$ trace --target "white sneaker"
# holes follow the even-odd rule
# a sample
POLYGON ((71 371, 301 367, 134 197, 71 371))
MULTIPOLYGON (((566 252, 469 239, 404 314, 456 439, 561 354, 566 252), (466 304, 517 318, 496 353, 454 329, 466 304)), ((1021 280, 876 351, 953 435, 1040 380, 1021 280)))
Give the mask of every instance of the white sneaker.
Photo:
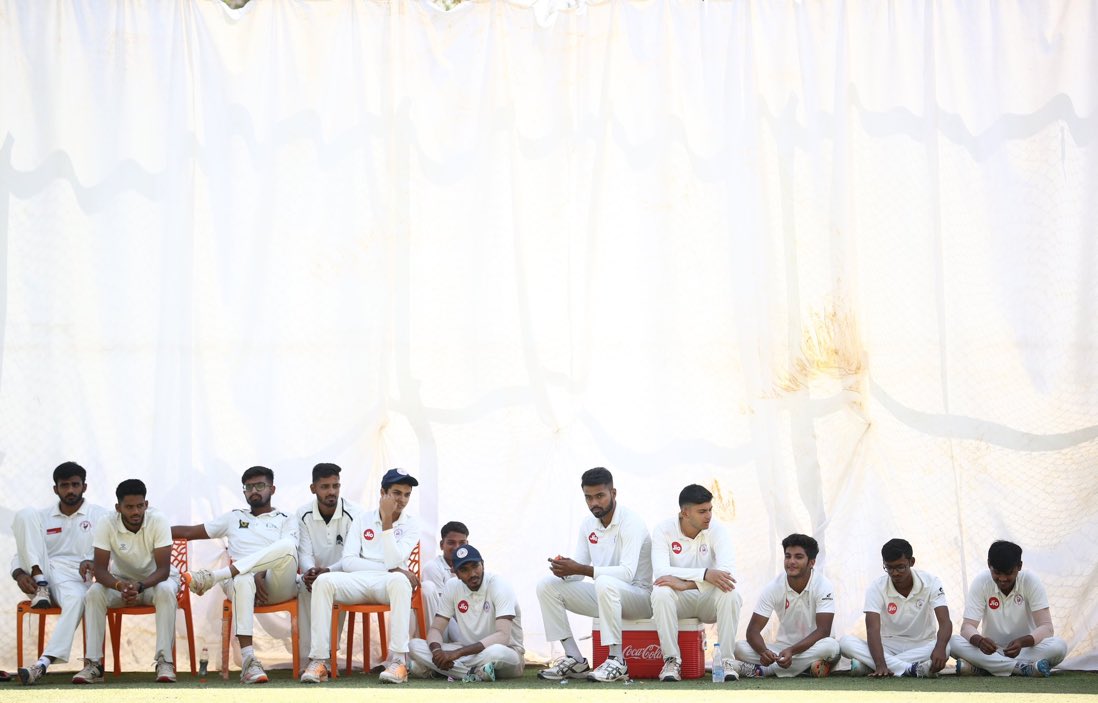
POLYGON ((956 662, 955 671, 958 676, 970 676, 987 675, 987 672, 977 667, 964 659, 957 659, 956 662))
POLYGON ((248 684, 258 684, 267 683, 269 680, 259 660, 254 656, 250 656, 243 659, 240 679, 241 683, 248 684))
POLYGON ((737 660, 734 660, 731 666, 725 663, 725 671, 735 671, 739 678, 764 678, 763 668, 759 665, 754 664, 737 660))
POLYGON ((89 659, 82 659, 85 663, 84 667, 72 678, 72 683, 77 684, 88 684, 103 683, 103 669, 100 663, 94 661, 89 659))
POLYGON ((1035 662, 1020 662, 1015 665, 1014 674, 1029 677, 1047 677, 1051 676, 1051 667, 1049 663, 1046 659, 1042 659, 1035 662))
POLYGON ((45 674, 45 668, 41 665, 36 663, 28 667, 18 669, 18 675, 23 685, 32 685, 45 674))
POLYGON ((737 660, 730 658, 722 658, 722 663, 725 673, 725 682, 737 681, 739 678, 739 673, 736 666, 737 660))
POLYGON ((585 679, 590 670, 587 660, 577 660, 571 656, 565 655, 554 664, 538 673, 537 677, 544 680, 585 679))
POLYGON ((46 609, 51 607, 52 603, 48 584, 43 582, 37 582, 35 592, 31 599, 31 609, 46 609))
POLYGON ((681 681, 681 662, 676 657, 666 657, 663 666, 659 675, 659 680, 666 682, 681 681))
POLYGON ((608 657, 605 661, 587 675, 587 680, 602 682, 612 682, 629 678, 627 666, 624 662, 608 657))
POLYGON ((481 666, 472 668, 462 679, 462 683, 492 682, 496 680, 494 665, 491 661, 481 666))
POLYGON ((323 660, 309 659, 308 663, 300 678, 300 683, 319 683, 327 681, 329 675, 326 664, 323 660))
POLYGON ((216 582, 211 571, 206 569, 195 570, 190 572, 190 582, 189 587, 192 592, 200 596, 212 588, 216 582))
POLYGON ((173 663, 165 661, 163 655, 157 657, 154 663, 156 674, 156 683, 174 683, 177 681, 173 663))
POLYGON ((921 678, 937 678, 938 674, 932 670, 932 664, 930 660, 925 660, 911 665, 905 673, 905 676, 921 678))
POLYGON ((381 683, 401 684, 406 682, 408 677, 408 672, 407 667, 404 663, 397 661, 390 661, 385 665, 385 669, 379 675, 379 679, 381 683))

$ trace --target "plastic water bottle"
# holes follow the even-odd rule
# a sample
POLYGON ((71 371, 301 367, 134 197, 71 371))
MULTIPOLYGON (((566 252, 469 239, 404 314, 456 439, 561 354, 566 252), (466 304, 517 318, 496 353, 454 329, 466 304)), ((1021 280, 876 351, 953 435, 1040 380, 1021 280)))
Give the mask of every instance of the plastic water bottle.
POLYGON ((200 654, 199 667, 199 677, 206 677, 208 670, 208 647, 203 647, 200 654))
POLYGON ((725 674, 723 666, 723 661, 719 642, 716 642, 713 649, 712 670, 712 678, 713 682, 724 683, 725 679, 725 674))

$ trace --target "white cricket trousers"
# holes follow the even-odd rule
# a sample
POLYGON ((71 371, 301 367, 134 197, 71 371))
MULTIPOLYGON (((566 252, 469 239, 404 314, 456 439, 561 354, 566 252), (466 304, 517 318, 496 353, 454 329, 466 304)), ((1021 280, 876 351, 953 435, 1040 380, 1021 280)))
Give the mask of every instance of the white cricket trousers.
MULTIPOLYGON (((935 639, 927 642, 910 644, 882 638, 882 644, 887 668, 896 676, 901 676, 914 663, 929 660, 936 643, 935 639)), ((867 641, 848 635, 840 639, 840 650, 842 655, 850 659, 858 661, 872 671, 876 668, 867 641)), ((949 647, 947 643, 946 654, 949 657, 949 647)))
MULTIPOLYGON (((179 581, 177 577, 172 576, 140 594, 137 601, 140 605, 153 605, 155 609, 156 651, 153 658, 161 656, 168 662, 173 662, 173 648, 176 629, 177 596, 179 589, 179 581)), ((88 590, 85 600, 85 608, 87 635, 87 658, 95 661, 104 662, 104 646, 107 609, 126 605, 121 593, 97 583, 88 590)))
POLYGON ((49 639, 42 653, 57 662, 68 663, 76 628, 80 625, 84 612, 84 599, 90 585, 81 579, 78 567, 74 569, 65 565, 50 565, 44 537, 44 529, 38 509, 26 508, 15 513, 12 528, 15 539, 20 568, 30 574, 34 566, 38 566, 49 583, 49 589, 53 603, 61 607, 62 612, 55 623, 49 639))
POLYGON ((233 563, 239 574, 221 584, 227 596, 232 602, 236 636, 253 636, 256 587, 253 574, 264 572, 269 603, 285 602, 297 594, 297 572, 296 543, 292 538, 283 538, 233 563))
POLYGON ((724 592, 714 587, 704 592, 698 590, 678 591, 666 586, 656 586, 651 593, 652 618, 655 623, 664 659, 671 656, 682 661, 678 641, 678 619, 695 618, 704 623, 717 623, 719 643, 734 642, 738 626, 742 598, 737 590, 724 592))
POLYGON ((410 581, 402 572, 359 571, 321 574, 313 583, 311 602, 311 647, 308 658, 320 660, 329 660, 332 608, 334 602, 353 604, 371 603, 376 604, 388 604, 390 608, 388 623, 388 649, 391 656, 408 652, 412 588, 410 581))
MULTIPOLYGON (((493 644, 476 654, 464 656, 454 661, 452 669, 442 670, 435 666, 428 644, 425 639, 413 639, 409 645, 409 656, 414 663, 443 675, 459 679, 469 673, 472 669, 480 667, 487 663, 494 664, 496 678, 516 678, 522 676, 524 665, 524 657, 510 647, 500 644, 493 644)), ((466 645, 455 643, 443 643, 442 648, 448 651, 459 649, 466 645)))
MULTIPOLYGON (((830 637, 826 637, 819 640, 803 652, 793 655, 790 668, 784 668, 774 664, 763 667, 766 675, 774 675, 778 677, 795 677, 807 670, 812 663, 818 660, 823 660, 834 666, 840 658, 840 647, 838 641, 830 637)), ((745 639, 736 642, 734 653, 736 659, 747 663, 763 665, 759 656, 745 639)), ((777 653, 790 646, 790 643, 775 642, 769 649, 777 653)))
POLYGON ((649 590, 604 574, 595 578, 593 582, 582 580, 565 580, 555 576, 547 576, 537 584, 537 596, 541 607, 546 640, 553 642, 573 637, 567 615, 568 611, 581 615, 599 618, 601 642, 602 646, 622 644, 621 632, 623 619, 643 619, 652 617, 651 594, 649 590))
POLYGON ((983 669, 996 676, 1010 676, 1018 662, 1034 662, 1045 658, 1053 668, 1063 661, 1067 652, 1066 641, 1057 637, 1046 638, 1033 647, 1023 648, 1014 659, 1003 654, 1001 648, 992 654, 985 654, 979 648, 972 645, 959 634, 953 636, 950 643, 952 655, 957 659, 963 659, 976 667, 983 669))

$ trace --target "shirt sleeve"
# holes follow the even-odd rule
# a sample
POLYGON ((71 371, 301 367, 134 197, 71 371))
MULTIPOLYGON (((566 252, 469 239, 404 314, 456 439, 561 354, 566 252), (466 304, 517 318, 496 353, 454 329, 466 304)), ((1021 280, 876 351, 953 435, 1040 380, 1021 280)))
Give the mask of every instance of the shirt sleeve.
POLYGON ((661 524, 657 526, 653 534, 652 545, 652 556, 653 578, 657 579, 663 576, 670 575, 674 575, 670 563, 670 554, 668 544, 669 538, 668 534, 661 524))
POLYGON ((402 533, 398 539, 396 527, 382 532, 382 546, 384 551, 385 565, 386 569, 391 569, 403 567, 414 549, 419 544, 420 529, 417 521, 412 520, 402 525, 402 533))
POLYGON ((827 613, 835 613, 834 589, 829 580, 821 578, 817 591, 814 605, 816 614, 827 613))
MULTIPOLYGON (((582 565, 591 565, 593 560, 591 555, 587 532, 585 532, 586 521, 581 523, 577 541, 577 545, 573 560, 582 565)), ((586 577, 579 575, 572 575, 564 578, 564 580, 571 581, 576 581, 581 580, 586 577)))
POLYGON ((455 580, 455 582, 448 582, 443 589, 436 614, 443 617, 451 619, 454 617, 454 603, 456 599, 456 590, 460 582, 455 580))
POLYGON ((362 533, 365 528, 361 516, 354 519, 344 542, 344 547, 341 562, 343 570, 347 572, 370 570, 370 562, 362 558, 361 553, 362 533))
POLYGON ((971 583, 966 595, 963 615, 963 619, 970 620, 980 623, 983 619, 985 613, 986 603, 981 585, 981 579, 977 578, 971 583))
POLYGON ((280 530, 280 539, 290 539, 296 547, 299 533, 297 521, 294 515, 288 514, 283 519, 280 530))
POLYGON ((876 582, 867 589, 865 597, 863 612, 882 614, 884 610, 884 596, 883 589, 879 587, 878 582, 876 582))
POLYGON ((109 552, 112 549, 110 539, 110 526, 109 521, 104 520, 99 522, 95 525, 92 545, 94 549, 101 549, 109 552))
POLYGON ((936 576, 931 578, 931 585, 930 603, 932 610, 941 607, 948 607, 948 600, 944 591, 944 588, 940 580, 936 576))
POLYGON ((303 573, 316 566, 315 558, 313 553, 311 531, 308 527, 306 520, 310 519, 308 511, 302 515, 295 516, 295 521, 299 523, 298 530, 297 545, 299 569, 303 573))
POLYGON ((1035 578, 1026 578, 1026 584, 1028 593, 1025 594, 1031 612, 1035 613, 1040 610, 1048 609, 1050 605, 1046 589, 1041 581, 1035 578))
POLYGON ((512 617, 517 615, 517 603, 514 592, 510 585, 497 579, 493 579, 493 588, 492 599, 495 610, 496 617, 512 617))
POLYGON ((619 537, 622 541, 619 562, 616 566, 594 567, 593 572, 596 577, 603 575, 611 576, 628 583, 633 581, 638 570, 642 550, 647 542, 650 546, 650 537, 646 526, 639 519, 635 519, 630 515, 619 525, 619 537))
POLYGON ((229 512, 204 523, 204 527, 207 534, 210 538, 223 538, 227 536, 230 522, 234 517, 233 513, 229 512))
POLYGON ((771 581, 760 594, 753 612, 768 619, 774 611, 775 607, 775 594, 777 590, 771 581))
MULTIPOLYGON (((162 515, 158 514, 152 526, 154 528, 152 536, 154 549, 173 546, 173 542, 170 525, 167 519, 162 515)), ((109 521, 102 521, 100 525, 110 525, 109 521)), ((97 536, 99 530, 97 525, 97 536)))

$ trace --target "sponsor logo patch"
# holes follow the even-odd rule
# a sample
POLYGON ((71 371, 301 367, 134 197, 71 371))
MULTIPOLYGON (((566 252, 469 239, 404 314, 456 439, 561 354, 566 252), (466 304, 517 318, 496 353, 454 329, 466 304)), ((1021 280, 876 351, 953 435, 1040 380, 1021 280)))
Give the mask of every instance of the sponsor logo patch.
POLYGON ((889 615, 894 615, 898 612, 898 607, 896 603, 890 602, 887 606, 887 611, 889 615))
POLYGON ((785 609, 788 610, 790 606, 790 601, 789 603, 788 597, 785 601, 785 609))
POLYGON ((682 545, 677 541, 672 543, 671 547, 671 551, 675 554, 681 554, 682 550, 682 545))
POLYGON ((593 530, 588 536, 589 543, 594 544, 598 544, 598 536, 593 530))
POLYGON ((46 535, 62 534, 62 527, 53 527, 55 528, 50 528, 46 530, 46 535))
POLYGON ((627 644, 623 646, 622 654, 627 659, 636 659, 656 661, 663 661, 662 652, 658 644, 650 644, 642 648, 627 644))
POLYGON ((458 611, 462 613, 467 613, 469 609, 469 603, 465 600, 461 600, 457 605, 458 611))
POLYGON ((375 535, 374 529, 368 528, 363 532, 363 537, 368 541, 373 540, 375 535))
POLYGON ((998 598, 993 596, 988 599, 988 605, 990 609, 995 610, 999 608, 1001 604, 998 598))

